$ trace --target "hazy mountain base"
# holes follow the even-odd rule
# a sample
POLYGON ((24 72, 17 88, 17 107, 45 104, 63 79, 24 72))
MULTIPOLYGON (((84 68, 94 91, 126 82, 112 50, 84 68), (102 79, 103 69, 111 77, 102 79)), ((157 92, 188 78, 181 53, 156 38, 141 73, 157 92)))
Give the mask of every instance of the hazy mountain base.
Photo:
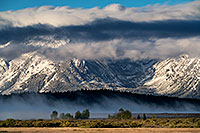
POLYGON ((27 93, 8 95, 0 96, 0 119, 12 118, 19 119, 28 119, 37 118, 50 119, 50 114, 53 110, 57 110, 60 114, 62 112, 66 113, 68 112, 72 114, 78 110, 82 110, 88 108, 92 114, 98 113, 103 115, 94 115, 90 117, 95 118, 107 118, 107 113, 115 113, 118 109, 122 107, 122 108, 127 109, 134 113, 178 113, 195 113, 200 112, 200 100, 196 99, 188 99, 178 98, 159 96, 155 96, 136 94, 124 92, 104 90, 99 90, 89 91, 84 90, 80 91, 60 93, 27 93))

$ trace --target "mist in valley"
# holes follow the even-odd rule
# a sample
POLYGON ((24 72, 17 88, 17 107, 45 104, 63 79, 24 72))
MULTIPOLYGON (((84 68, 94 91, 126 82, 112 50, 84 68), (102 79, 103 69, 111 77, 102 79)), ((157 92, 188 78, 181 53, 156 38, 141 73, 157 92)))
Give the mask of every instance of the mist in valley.
POLYGON ((33 93, 18 94, 7 96, 0 96, 0 119, 3 120, 8 118, 21 119, 50 119, 50 115, 53 110, 55 110, 59 113, 70 113, 74 114, 75 112, 79 110, 81 111, 85 109, 89 109, 91 113, 91 118, 107 118, 108 114, 118 113, 117 112, 121 107, 129 110, 134 113, 196 113, 200 112, 200 104, 199 100, 191 99, 184 99, 164 97, 159 97, 143 95, 127 93, 125 92, 109 91, 103 90, 101 91, 79 91, 75 92, 55 93, 46 93, 41 94, 33 93))

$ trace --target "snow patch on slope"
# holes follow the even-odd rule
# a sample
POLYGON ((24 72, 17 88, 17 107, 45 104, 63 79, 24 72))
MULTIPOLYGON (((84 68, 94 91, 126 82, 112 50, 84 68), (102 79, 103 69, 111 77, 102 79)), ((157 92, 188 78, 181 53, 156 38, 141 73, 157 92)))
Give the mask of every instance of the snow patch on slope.
POLYGON ((153 79, 144 84, 150 88, 154 88, 155 92, 156 93, 162 95, 174 96, 183 97, 200 97, 200 71, 200 59, 198 58, 191 58, 187 55, 182 55, 178 58, 169 58, 155 65, 154 64, 155 72, 153 79))
POLYGON ((53 36, 36 36, 34 37, 33 37, 29 39, 27 39, 24 43, 28 46, 42 47, 47 48, 59 48, 60 46, 64 46, 70 43, 70 39, 57 39, 53 36))

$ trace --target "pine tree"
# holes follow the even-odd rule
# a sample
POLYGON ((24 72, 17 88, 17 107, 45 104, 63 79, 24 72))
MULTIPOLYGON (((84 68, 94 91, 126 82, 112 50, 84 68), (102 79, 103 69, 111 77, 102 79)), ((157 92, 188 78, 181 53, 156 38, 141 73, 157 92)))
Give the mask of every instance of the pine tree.
POLYGON ((124 112, 124 110, 125 109, 121 108, 119 110, 120 113, 124 112))
POLYGON ((144 120, 148 119, 146 118, 146 114, 144 112, 143 116, 143 120, 144 120))
POLYGON ((141 119, 140 115, 138 113, 137 119, 141 119))

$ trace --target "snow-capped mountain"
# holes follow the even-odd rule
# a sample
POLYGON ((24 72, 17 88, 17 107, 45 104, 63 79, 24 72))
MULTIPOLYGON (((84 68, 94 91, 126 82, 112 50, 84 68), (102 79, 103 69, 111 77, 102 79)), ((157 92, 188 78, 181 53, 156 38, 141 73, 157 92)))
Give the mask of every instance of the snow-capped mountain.
POLYGON ((149 59, 139 60, 135 61, 130 59, 110 59, 82 60, 74 58, 63 61, 57 61, 51 60, 42 55, 41 55, 36 52, 30 52, 10 61, 6 61, 5 59, 0 59, 0 94, 7 94, 29 92, 57 92, 74 91, 82 89, 92 90, 107 89, 149 94, 156 95, 161 95, 179 97, 200 98, 200 73, 199 69, 200 65, 200 59, 196 58, 191 58, 186 55, 175 58, 170 58, 159 62, 155 60, 149 59))
POLYGON ((198 58, 191 58, 187 55, 183 55, 178 58, 170 58, 163 61, 154 65, 153 67, 155 68, 155 73, 152 80, 144 84, 147 86, 152 89, 153 87, 154 92, 161 95, 165 95, 177 97, 188 97, 192 98, 192 97, 196 98, 200 98, 200 59, 198 58))
POLYGON ((106 59, 96 60, 80 60, 75 58, 64 61, 58 61, 60 62, 50 60, 36 52, 32 52, 23 55, 20 57, 9 62, 1 58, 0 69, 1 74, 0 79, 0 94, 7 94, 25 92, 55 92, 74 91, 80 89, 116 89, 119 87, 134 88, 142 85, 152 76, 153 72, 152 65, 156 62, 153 60, 133 61, 129 59, 117 60, 106 59))

